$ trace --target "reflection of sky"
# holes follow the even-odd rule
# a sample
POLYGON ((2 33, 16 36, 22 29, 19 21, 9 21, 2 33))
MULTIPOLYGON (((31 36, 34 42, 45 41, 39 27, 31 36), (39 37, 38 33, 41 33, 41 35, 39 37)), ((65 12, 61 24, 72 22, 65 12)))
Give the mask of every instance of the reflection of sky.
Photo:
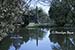
MULTIPOLYGON (((51 49, 55 47, 59 48, 59 44, 57 43, 55 43, 51 42, 49 38, 48 37, 50 33, 50 31, 45 29, 44 32, 45 30, 46 35, 45 36, 42 40, 38 40, 38 47, 36 44, 36 40, 34 39, 30 40, 26 43, 24 42, 19 49, 20 50, 53 50, 51 49)), ((12 47, 11 45, 9 50, 15 50, 13 46, 12 47)))
POLYGON ((43 37, 43 40, 38 40, 38 47, 36 44, 36 40, 29 40, 25 45, 25 43, 21 46, 20 50, 52 50, 51 45, 53 44, 51 43, 50 42, 50 41, 47 35, 44 39, 43 37))
POLYGON ((10 50, 15 50, 15 48, 12 44, 9 49, 10 50))

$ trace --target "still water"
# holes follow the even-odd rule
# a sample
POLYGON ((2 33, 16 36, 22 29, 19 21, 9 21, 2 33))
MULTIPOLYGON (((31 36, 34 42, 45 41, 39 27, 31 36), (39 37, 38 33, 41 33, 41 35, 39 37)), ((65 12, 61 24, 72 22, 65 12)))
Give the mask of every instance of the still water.
POLYGON ((11 36, 12 37, 8 37, 6 38, 1 42, 0 43, 0 50, 75 50, 75 38, 74 34, 51 34, 56 32, 52 32, 50 29, 44 28, 45 29, 39 28, 37 29, 26 29, 22 30, 17 33, 16 33, 11 34, 10 32, 11 36))

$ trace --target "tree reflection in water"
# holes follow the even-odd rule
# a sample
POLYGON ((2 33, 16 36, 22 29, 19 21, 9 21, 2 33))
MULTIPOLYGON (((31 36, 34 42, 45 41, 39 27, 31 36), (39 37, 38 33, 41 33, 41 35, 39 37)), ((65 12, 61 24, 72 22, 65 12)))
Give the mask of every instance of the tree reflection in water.
MULTIPOLYGON (((52 41, 53 43, 58 43, 60 46, 61 49, 59 49, 59 50, 74 50, 75 49, 75 34, 68 34, 66 33, 66 34, 63 34, 63 33, 62 34, 56 34, 56 32, 53 32, 51 31, 51 34, 49 35, 50 40, 52 41)), ((56 50, 56 47, 54 47, 53 49, 56 50)), ((64 31, 60 29, 59 30, 64 31)), ((54 31, 57 31, 57 30, 54 30, 54 31)), ((67 31, 65 30, 67 32, 67 31)), ((68 30, 69 31, 69 30, 68 30)), ((59 32, 60 32, 60 31, 59 32)), ((58 50, 58 49, 57 49, 58 50)))
POLYGON ((12 43, 15 48, 15 50, 18 50, 21 46, 23 44, 22 37, 21 39, 19 35, 17 35, 12 38, 12 43))
MULTIPOLYGON (((51 32, 49 28, 49 30, 47 29, 43 29, 39 28, 37 29, 20 29, 20 31, 18 32, 14 32, 13 36, 11 34, 11 38, 12 37, 17 37, 13 39, 9 38, 8 37, 3 40, 0 44, 0 50, 25 50, 25 49, 28 50, 41 50, 39 49, 46 50, 74 50, 75 48, 75 34, 71 35, 67 34, 54 34, 56 33, 52 34, 52 30, 51 32), (17 38, 19 37, 24 37, 22 38, 17 38), (31 43, 36 43, 36 45, 34 44, 31 43), (32 48, 30 48, 31 45, 32 48), (25 48, 23 48, 23 47, 24 47, 25 48), (21 49, 21 48, 22 48, 22 49, 21 49)), ((60 28, 60 30, 61 30, 61 29, 60 28)), ((63 29, 62 28, 62 30, 63 30, 63 29)), ((57 31, 57 30, 56 29, 56 31, 57 31)))
POLYGON ((1 42, 3 43, 0 43, 0 50, 17 50, 20 49, 21 46, 25 43, 25 44, 30 40, 32 43, 31 39, 32 41, 34 39, 36 42, 36 46, 38 46, 38 40, 42 40, 44 36, 45 36, 44 31, 43 32, 40 28, 38 29, 18 29, 21 30, 17 32, 15 31, 14 33, 10 33, 10 35, 9 36, 14 38, 8 38, 7 36, 7 39, 3 39, 5 40, 1 42), (21 37, 19 36, 24 37, 21 39, 17 37, 21 37), (8 48, 9 48, 10 49, 8 49, 8 48))

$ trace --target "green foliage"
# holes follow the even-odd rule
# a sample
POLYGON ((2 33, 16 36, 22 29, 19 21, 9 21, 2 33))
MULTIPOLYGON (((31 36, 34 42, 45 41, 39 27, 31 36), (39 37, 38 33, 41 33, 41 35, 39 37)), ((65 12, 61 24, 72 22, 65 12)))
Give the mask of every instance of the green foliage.
POLYGON ((68 23, 73 24, 75 23, 75 19, 74 21, 75 18, 75 14, 74 16, 75 12, 75 3, 74 5, 75 1, 73 0, 60 0, 62 1, 58 0, 52 0, 50 9, 49 10, 49 14, 51 19, 54 20, 57 25, 63 26, 68 23))
POLYGON ((38 23, 48 23, 50 19, 49 18, 47 14, 48 13, 45 13, 43 9, 39 7, 35 7, 37 8, 30 10, 31 15, 34 16, 35 16, 35 18, 33 16, 34 20, 36 18, 38 19, 36 20, 40 22, 38 23))
MULTIPOLYGON (((23 15, 27 12, 25 11, 27 7, 25 7, 23 6, 27 3, 23 0, 0 0, 0 28, 1 26, 0 31, 0 35, 4 33, 8 33, 10 31, 14 31, 16 29, 16 24, 18 24, 19 23, 23 23, 25 21, 27 20, 22 21, 24 20, 21 18, 26 18, 26 16, 24 17, 23 15), (17 23, 15 24, 13 23, 17 23), (1 33, 1 31, 2 31, 2 32, 1 33)), ((25 25, 26 27, 26 22, 25 25)), ((27 4, 26 6, 28 6, 27 4)))
MULTIPOLYGON (((0 18, 3 18, 5 22, 6 21, 9 21, 10 20, 14 17, 20 16, 22 12, 20 6, 22 7, 20 2, 22 1, 20 0, 2 0, 2 2, 0 2, 0 18)), ((3 20, 2 19, 2 21, 3 21, 3 20)))

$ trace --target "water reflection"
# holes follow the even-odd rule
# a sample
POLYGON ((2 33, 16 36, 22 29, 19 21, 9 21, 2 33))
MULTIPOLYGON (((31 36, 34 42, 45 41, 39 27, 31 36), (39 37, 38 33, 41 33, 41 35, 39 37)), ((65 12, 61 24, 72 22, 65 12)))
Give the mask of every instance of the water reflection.
POLYGON ((18 36, 20 35, 16 35, 13 37, 9 37, 11 38, 13 43, 12 44, 15 48, 15 50, 18 50, 21 46, 23 44, 22 37, 18 36))
MULTIPOLYGON (((11 33, 10 38, 8 37, 3 40, 0 44, 0 50, 74 50, 75 48, 75 38, 74 34, 69 35, 71 34, 56 34, 56 32, 54 32, 59 30, 54 30, 48 29, 44 28, 46 29, 38 28, 39 29, 36 28, 34 29, 22 29, 18 32, 14 32, 13 36, 11 33)), ((63 31, 63 29, 60 30, 63 31)))
MULTIPOLYGON (((74 39, 75 39, 75 37, 74 37, 75 35, 74 34, 68 34, 67 29, 63 29, 61 30, 61 29, 59 29, 60 31, 58 31, 58 29, 57 30, 51 30, 50 32, 52 33, 49 35, 49 38, 50 38, 51 42, 53 42, 53 43, 58 43, 61 46, 59 47, 60 49, 58 49, 55 47, 53 49, 56 50, 57 49, 57 50, 74 50, 75 49, 75 42, 74 42, 75 40, 74 39), (65 34, 63 34, 63 31, 65 31, 65 34), (61 32, 61 34, 57 33, 57 32, 61 32), (66 30, 66 31, 65 31, 66 30), (56 31, 57 31, 57 32, 56 31)), ((68 31, 71 31, 71 30, 68 30, 68 31)))

